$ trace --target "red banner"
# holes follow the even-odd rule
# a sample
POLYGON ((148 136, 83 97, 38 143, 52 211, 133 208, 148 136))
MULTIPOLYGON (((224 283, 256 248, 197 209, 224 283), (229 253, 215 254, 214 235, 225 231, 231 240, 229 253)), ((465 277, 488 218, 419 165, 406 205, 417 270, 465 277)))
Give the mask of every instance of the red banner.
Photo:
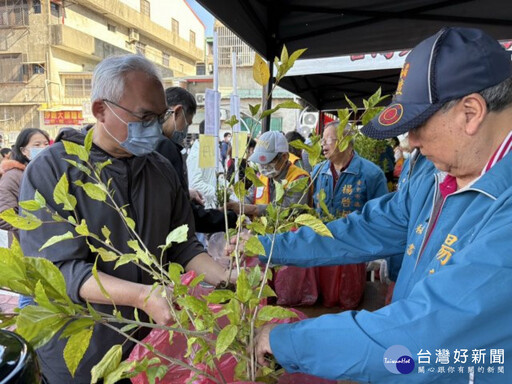
POLYGON ((44 111, 44 125, 80 125, 83 121, 82 111, 44 111))

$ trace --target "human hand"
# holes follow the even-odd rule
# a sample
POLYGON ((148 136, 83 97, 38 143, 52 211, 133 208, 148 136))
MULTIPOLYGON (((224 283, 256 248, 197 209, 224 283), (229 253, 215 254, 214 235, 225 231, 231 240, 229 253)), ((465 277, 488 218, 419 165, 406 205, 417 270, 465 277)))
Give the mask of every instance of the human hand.
POLYGON ((145 285, 140 294, 137 307, 142 310, 155 321, 158 325, 167 325, 173 321, 173 317, 172 317, 169 304, 172 296, 172 289, 169 287, 158 287, 154 289, 152 285, 145 285))
POLYGON ((228 201, 226 204, 226 208, 227 210, 231 210, 238 214, 240 214, 240 203, 238 202, 232 201, 228 201))
POLYGON ((269 336, 270 338, 270 332, 279 324, 267 324, 257 330, 256 331, 254 342, 255 355, 258 363, 264 366, 269 366, 266 356, 268 354, 273 354, 270 344, 269 336))
POLYGON ((205 203, 203 195, 197 190, 193 189, 189 189, 189 192, 191 201, 194 201, 198 203, 199 204, 204 206, 204 202, 205 203))
MULTIPOLYGON (((252 235, 251 235, 250 231, 242 231, 239 236, 238 239, 238 250, 241 254, 242 253, 245 247, 245 243, 250 239, 252 235)), ((226 245, 225 250, 225 255, 231 257, 231 254, 235 251, 237 244, 237 237, 236 235, 232 237, 231 237, 229 242, 230 243, 226 245)))

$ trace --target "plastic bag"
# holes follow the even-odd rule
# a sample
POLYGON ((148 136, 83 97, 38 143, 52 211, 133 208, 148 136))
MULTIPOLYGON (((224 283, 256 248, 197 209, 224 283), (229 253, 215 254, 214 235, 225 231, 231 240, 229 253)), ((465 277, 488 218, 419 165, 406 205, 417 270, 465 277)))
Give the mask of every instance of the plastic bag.
POLYGON ((316 274, 318 285, 318 292, 324 306, 329 307, 339 306, 343 310, 354 309, 359 305, 364 293, 366 282, 366 266, 364 262, 360 264, 356 264, 340 266, 320 267, 316 267, 316 274))
POLYGON ((283 267, 280 267, 274 274, 273 282, 275 291, 277 295, 277 305, 296 306, 303 306, 312 305, 317 301, 318 295, 318 291, 315 270, 314 268, 303 268, 292 266, 287 266, 283 267))
MULTIPOLYGON (((185 336, 177 332, 174 333, 172 345, 169 342, 169 335, 167 331, 157 329, 153 329, 143 342, 151 345, 160 352, 170 357, 181 360, 189 365, 192 365, 191 359, 183 358, 187 350, 187 341, 185 336)), ((198 375, 189 369, 176 365, 171 365, 167 373, 162 380, 155 380, 159 384, 213 384, 214 382, 207 377, 198 375)), ((225 355, 216 363, 227 383, 234 383, 234 370, 237 363, 236 359, 230 355, 225 355)), ((136 345, 133 349, 128 359, 131 361, 137 361, 141 360, 145 357, 152 358, 154 354, 141 345, 136 345)), ((275 323, 290 323, 305 319, 308 317, 301 312, 294 309, 289 309, 296 313, 298 317, 286 319, 276 319, 271 322, 275 323)), ((221 381, 220 374, 217 370, 208 369, 204 364, 197 364, 196 368, 200 369, 207 372, 221 381)), ((133 384, 148 384, 146 374, 142 373, 131 379, 133 384)), ((222 317, 219 322, 221 326, 229 324, 228 318, 222 317)), ((211 305, 212 311, 217 311, 222 308, 218 305, 211 305)))

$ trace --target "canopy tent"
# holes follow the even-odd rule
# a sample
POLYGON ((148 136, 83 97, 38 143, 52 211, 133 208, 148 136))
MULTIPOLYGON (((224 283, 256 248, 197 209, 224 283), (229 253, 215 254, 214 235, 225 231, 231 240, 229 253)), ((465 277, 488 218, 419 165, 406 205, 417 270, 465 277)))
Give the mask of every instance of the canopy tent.
POLYGON ((405 1, 389 0, 300 0, 197 0, 219 20, 265 58, 272 60, 281 50, 284 43, 290 52, 302 48, 309 48, 302 58, 324 57, 387 51, 395 51, 414 47, 417 43, 445 26, 455 26, 478 27, 498 39, 511 38, 512 16, 512 8, 509 0, 409 0, 405 1))

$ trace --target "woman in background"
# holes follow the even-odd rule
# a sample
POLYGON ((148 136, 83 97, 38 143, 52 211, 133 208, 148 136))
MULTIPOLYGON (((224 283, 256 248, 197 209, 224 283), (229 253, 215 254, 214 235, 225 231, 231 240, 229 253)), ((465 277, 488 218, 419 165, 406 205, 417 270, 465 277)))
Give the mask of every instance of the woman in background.
MULTIPOLYGON (((19 190, 24 170, 28 163, 36 157, 38 153, 48 146, 50 140, 48 134, 42 130, 35 128, 27 128, 22 130, 18 136, 14 145, 9 159, 2 161, 1 166, 3 174, 0 180, 0 212, 13 208, 18 211, 19 190)), ((11 245, 13 236, 18 237, 18 230, 0 218, 0 229, 9 231, 9 239, 8 244, 11 245)))

